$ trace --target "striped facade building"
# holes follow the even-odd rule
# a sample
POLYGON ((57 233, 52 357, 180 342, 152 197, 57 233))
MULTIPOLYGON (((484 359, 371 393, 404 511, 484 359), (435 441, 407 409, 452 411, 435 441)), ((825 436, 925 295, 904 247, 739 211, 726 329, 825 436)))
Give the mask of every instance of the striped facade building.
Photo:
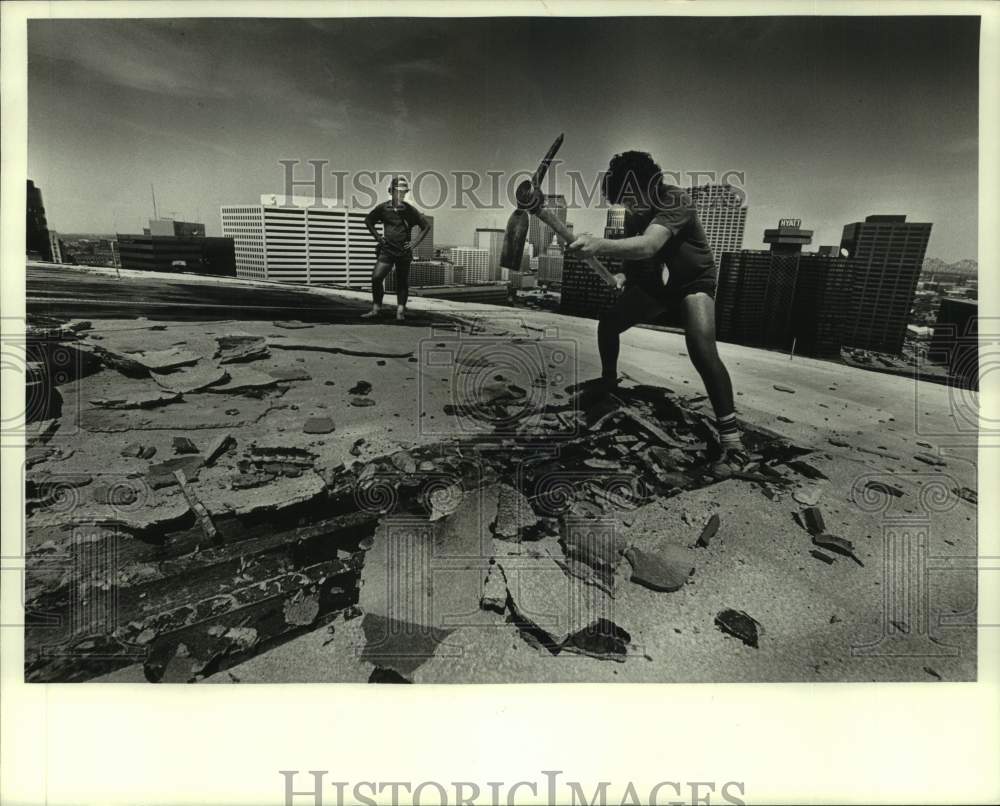
POLYGON ((222 234, 234 241, 237 277, 281 282, 366 287, 370 284, 371 271, 375 261, 375 245, 363 222, 368 211, 350 209, 333 200, 273 194, 264 194, 258 205, 228 205, 221 208, 222 234))

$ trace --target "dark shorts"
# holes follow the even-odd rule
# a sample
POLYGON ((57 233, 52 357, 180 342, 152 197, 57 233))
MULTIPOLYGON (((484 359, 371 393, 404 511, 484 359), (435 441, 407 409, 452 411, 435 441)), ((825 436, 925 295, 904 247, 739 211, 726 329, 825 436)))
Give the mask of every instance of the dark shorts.
POLYGON ((639 288, 655 300, 671 307, 678 305, 684 297, 694 293, 706 293, 714 299, 717 285, 717 275, 713 270, 680 282, 671 277, 666 286, 664 286, 658 273, 643 273, 631 276, 626 281, 625 288, 639 288))
POLYGON ((685 297, 697 293, 705 293, 715 300, 716 279, 713 273, 683 284, 668 283, 665 287, 657 277, 653 283, 643 279, 630 278, 615 302, 601 317, 603 323, 619 333, 638 324, 655 324, 671 326, 682 326, 682 303, 685 297))
POLYGON ((379 245, 376 250, 376 258, 378 263, 387 263, 391 265, 396 269, 408 269, 412 261, 413 255, 411 250, 406 250, 391 244, 379 245))

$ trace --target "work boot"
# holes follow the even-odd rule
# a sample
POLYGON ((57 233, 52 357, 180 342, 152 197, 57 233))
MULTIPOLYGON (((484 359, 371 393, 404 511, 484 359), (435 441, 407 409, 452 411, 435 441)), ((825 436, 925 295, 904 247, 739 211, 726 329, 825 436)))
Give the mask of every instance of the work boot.
POLYGON ((379 317, 381 312, 379 307, 373 307, 371 311, 365 314, 361 315, 361 319, 373 319, 379 317))

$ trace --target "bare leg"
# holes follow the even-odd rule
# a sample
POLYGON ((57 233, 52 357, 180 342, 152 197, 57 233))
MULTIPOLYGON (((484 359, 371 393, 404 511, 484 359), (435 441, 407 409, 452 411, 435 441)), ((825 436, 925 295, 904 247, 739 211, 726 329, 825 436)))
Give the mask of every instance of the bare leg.
POLYGON ((682 305, 683 324, 689 357, 702 379, 717 418, 722 418, 734 413, 734 400, 731 380, 728 372, 717 351, 715 324, 715 301, 709 294, 701 292, 685 296, 682 305))
POLYGON ((371 318, 379 314, 384 296, 384 279, 392 269, 393 263, 379 260, 374 268, 372 278, 372 286, 373 306, 371 312, 363 316, 363 318, 371 318))
POLYGON ((734 399, 730 376, 718 353, 715 334, 714 299, 706 293, 700 292, 684 297, 682 304, 683 318, 688 354, 702 379, 716 415, 715 424, 723 453, 716 463, 716 469, 724 476, 734 468, 740 469, 749 458, 744 447, 734 408, 734 399))
POLYGON ((598 328, 598 344, 602 365, 602 377, 606 382, 613 383, 617 381, 618 369, 617 365, 620 348, 620 334, 638 324, 648 321, 663 311, 663 306, 643 290, 634 287, 625 289, 613 306, 601 316, 598 328))

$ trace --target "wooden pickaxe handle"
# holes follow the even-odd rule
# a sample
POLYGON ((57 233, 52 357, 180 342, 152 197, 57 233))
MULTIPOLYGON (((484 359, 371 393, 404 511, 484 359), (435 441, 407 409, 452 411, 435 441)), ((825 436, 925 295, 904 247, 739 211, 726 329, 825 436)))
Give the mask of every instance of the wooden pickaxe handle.
MULTIPOLYGON (((566 246, 574 240, 574 236, 563 222, 553 214, 551 210, 541 206, 534 214, 544 223, 549 226, 566 246)), ((586 256, 582 260, 609 285, 613 288, 618 288, 618 282, 613 274, 595 256, 586 256)))

